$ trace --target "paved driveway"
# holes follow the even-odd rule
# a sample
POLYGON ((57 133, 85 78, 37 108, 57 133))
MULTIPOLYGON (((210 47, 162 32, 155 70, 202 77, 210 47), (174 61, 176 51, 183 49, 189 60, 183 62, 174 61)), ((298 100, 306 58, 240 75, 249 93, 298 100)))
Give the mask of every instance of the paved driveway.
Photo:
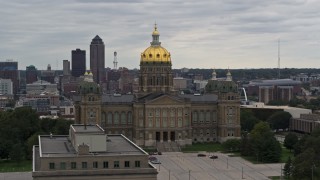
MULTIPOLYGON (((156 165, 159 172, 158 176, 158 180, 168 180, 170 175, 170 180, 226 180, 244 179, 267 180, 269 176, 280 176, 281 171, 281 164, 253 164, 238 157, 229 157, 225 154, 217 153, 213 153, 218 156, 218 159, 213 160, 208 157, 197 157, 197 153, 165 153, 157 158, 163 163, 160 165, 156 165)), ((207 155, 211 155, 208 152, 207 155)))

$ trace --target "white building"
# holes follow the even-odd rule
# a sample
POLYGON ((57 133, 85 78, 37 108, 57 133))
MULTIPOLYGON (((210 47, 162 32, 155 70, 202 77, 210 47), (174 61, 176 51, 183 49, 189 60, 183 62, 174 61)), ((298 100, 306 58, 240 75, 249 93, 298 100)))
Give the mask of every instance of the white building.
POLYGON ((13 94, 13 84, 11 79, 0 79, 0 94, 14 95, 13 94))

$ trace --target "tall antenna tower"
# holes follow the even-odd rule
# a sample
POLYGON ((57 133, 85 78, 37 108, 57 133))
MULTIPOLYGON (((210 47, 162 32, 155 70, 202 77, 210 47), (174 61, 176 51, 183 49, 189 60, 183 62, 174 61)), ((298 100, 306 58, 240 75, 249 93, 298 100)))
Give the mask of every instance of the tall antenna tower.
POLYGON ((280 39, 278 39, 278 79, 280 79, 280 39))
POLYGON ((115 50, 114 55, 114 59, 113 63, 114 65, 114 69, 117 69, 117 63, 118 65, 117 58, 117 52, 115 50))

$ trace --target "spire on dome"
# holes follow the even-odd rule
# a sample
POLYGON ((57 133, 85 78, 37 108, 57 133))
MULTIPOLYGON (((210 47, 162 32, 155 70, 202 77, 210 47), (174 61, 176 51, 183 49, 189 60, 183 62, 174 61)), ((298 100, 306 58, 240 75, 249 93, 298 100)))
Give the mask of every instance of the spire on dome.
POLYGON ((232 81, 232 76, 230 71, 228 67, 228 69, 226 81, 232 81))
POLYGON ((152 36, 153 40, 150 44, 154 46, 160 46, 161 44, 161 42, 159 42, 159 38, 160 34, 157 29, 157 25, 155 22, 154 28, 154 32, 153 30, 152 36))
POLYGON ((211 80, 212 79, 213 80, 217 80, 216 76, 216 72, 215 69, 213 69, 212 76, 211 80))

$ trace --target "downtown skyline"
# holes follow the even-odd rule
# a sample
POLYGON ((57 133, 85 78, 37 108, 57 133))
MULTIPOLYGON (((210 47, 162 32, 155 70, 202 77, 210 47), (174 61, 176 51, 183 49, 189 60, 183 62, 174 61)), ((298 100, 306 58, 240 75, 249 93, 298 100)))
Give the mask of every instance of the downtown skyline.
POLYGON ((200 2, 179 0, 171 1, 121 0, 111 0, 107 1, 97 0, 87 2, 83 0, 69 1, 40 1, 36 0, 26 1, 8 1, 0 0, 2 8, 0 15, 0 60, 12 59, 19 62, 19 69, 23 69, 27 66, 33 64, 40 70, 51 64, 52 69, 62 69, 62 60, 66 59, 71 61, 71 51, 77 48, 86 50, 87 69, 89 69, 89 47, 92 39, 98 34, 105 43, 105 67, 113 67, 113 54, 116 50, 118 54, 118 67, 139 68, 140 55, 149 45, 155 21, 158 25, 161 43, 172 55, 173 68, 214 68, 221 69, 260 68, 276 68, 278 64, 278 42, 280 38, 280 46, 281 68, 320 68, 318 61, 320 57, 319 47, 320 43, 320 11, 320 2, 309 0, 298 0, 266 1, 250 0, 240 3, 235 0, 205 0, 200 2))

